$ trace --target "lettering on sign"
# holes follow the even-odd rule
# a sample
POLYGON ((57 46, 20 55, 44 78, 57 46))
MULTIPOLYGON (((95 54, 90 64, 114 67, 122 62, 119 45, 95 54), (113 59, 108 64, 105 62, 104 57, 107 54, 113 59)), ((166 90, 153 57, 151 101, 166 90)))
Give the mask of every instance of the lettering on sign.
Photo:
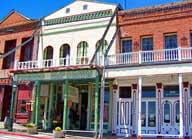
POLYGON ((66 71, 50 72, 44 72, 32 73, 28 73, 16 74, 15 76, 15 80, 18 81, 26 80, 29 81, 34 81, 41 80, 39 81, 46 80, 56 80, 73 79, 91 79, 96 77, 98 73, 97 74, 96 70, 79 70, 77 71, 66 71))

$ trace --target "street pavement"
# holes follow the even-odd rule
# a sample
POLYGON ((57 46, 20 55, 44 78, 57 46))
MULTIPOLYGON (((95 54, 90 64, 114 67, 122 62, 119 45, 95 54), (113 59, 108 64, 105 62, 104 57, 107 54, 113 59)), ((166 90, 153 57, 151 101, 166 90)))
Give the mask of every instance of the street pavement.
POLYGON ((15 136, 9 135, 2 135, 1 133, 0 138, 1 139, 32 139, 28 137, 15 136))

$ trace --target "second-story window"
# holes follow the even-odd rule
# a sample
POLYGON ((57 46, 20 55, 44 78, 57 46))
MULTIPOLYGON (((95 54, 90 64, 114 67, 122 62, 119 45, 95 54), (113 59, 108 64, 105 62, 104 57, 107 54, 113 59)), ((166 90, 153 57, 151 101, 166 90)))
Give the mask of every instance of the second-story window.
MULTIPOLYGON (((32 54, 33 52, 32 51, 33 41, 32 41, 28 43, 22 47, 21 52, 20 61, 31 61, 32 59, 32 54)), ((23 38, 22 41, 22 43, 26 41, 26 40, 30 38, 23 38)))
POLYGON ((96 48, 100 47, 99 52, 101 53, 99 54, 104 54, 107 48, 108 44, 108 43, 105 39, 102 44, 100 39, 96 44, 96 48))
POLYGON ((148 51, 153 50, 153 37, 151 36, 149 37, 142 37, 141 40, 141 45, 142 51, 148 51))
POLYGON ((49 46, 44 49, 44 54, 43 59, 47 60, 48 59, 53 59, 53 47, 49 46))
MULTIPOLYGON (((14 51, 13 53, 12 53, 3 59, 3 69, 12 69, 14 67, 15 53, 14 51)), ((7 53, 16 47, 16 40, 10 40, 5 42, 4 53, 6 54, 7 53)))
POLYGON ((170 34, 172 35, 166 34, 164 37, 164 48, 166 49, 170 49, 177 48, 177 35, 175 34, 170 34))
POLYGON ((190 34, 190 47, 192 47, 192 31, 190 34))
POLYGON ((127 53, 132 52, 132 40, 133 39, 129 38, 125 40, 123 40, 121 41, 121 45, 122 45, 121 49, 121 53, 127 53))
POLYGON ((80 42, 77 48, 77 56, 78 58, 83 57, 87 57, 87 55, 88 43, 84 41, 82 42, 80 42))
POLYGON ((87 54, 88 56, 87 52, 88 48, 88 43, 84 41, 82 41, 82 43, 81 41, 77 47, 77 64, 87 64, 88 62, 87 54))

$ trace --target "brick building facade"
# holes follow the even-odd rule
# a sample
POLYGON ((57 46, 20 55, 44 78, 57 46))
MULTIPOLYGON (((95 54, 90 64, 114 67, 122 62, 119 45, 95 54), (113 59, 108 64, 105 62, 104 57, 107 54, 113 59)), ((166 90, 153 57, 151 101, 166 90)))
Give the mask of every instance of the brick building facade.
POLYGON ((181 138, 187 135, 192 135, 191 118, 192 113, 191 112, 192 105, 191 101, 192 97, 191 92, 191 59, 192 53, 191 49, 192 35, 192 1, 186 1, 156 6, 136 9, 123 11, 119 11, 117 17, 119 30, 118 43, 116 49, 116 55, 109 55, 107 59, 107 68, 106 72, 107 78, 111 78, 115 79, 114 83, 116 87, 114 90, 113 112, 116 113, 113 119, 113 132, 121 136, 128 136, 137 134, 139 136, 177 136, 181 138))
MULTIPOLYGON (((10 105, 12 88, 12 78, 13 74, 9 72, 14 69, 14 65, 17 61, 21 61, 32 60, 35 56, 35 44, 36 38, 29 38, 31 37, 35 27, 37 26, 38 21, 29 19, 26 17, 15 11, 11 11, 0 23, 0 51, 1 55, 0 62, 0 100, 1 100, 0 104, 2 107, 0 108, 0 112, 1 120, 5 120, 4 119, 8 114, 10 109, 10 105), (8 54, 11 50, 16 50, 12 52, 13 53, 8 54), (24 43, 26 44, 22 46, 23 42, 24 43)), ((23 99, 25 98, 20 98, 18 97, 22 97, 22 93, 15 98, 19 104, 19 100, 21 100, 24 105, 29 98, 23 99)), ((22 108, 18 105, 17 106, 16 113, 20 113, 21 109, 25 110, 25 105, 22 106, 22 108)), ((20 90, 24 90, 29 89, 30 91, 30 86, 27 86, 23 89, 19 88, 18 91, 21 92, 20 90)), ((30 95, 27 97, 30 97, 31 93, 30 95)))

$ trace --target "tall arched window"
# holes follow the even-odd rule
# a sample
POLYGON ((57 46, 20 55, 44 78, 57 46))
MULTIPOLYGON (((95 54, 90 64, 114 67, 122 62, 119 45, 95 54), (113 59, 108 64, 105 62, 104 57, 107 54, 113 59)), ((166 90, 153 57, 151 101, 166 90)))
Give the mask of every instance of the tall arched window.
POLYGON ((84 41, 83 41, 79 43, 77 49, 77 57, 79 58, 83 57, 87 57, 87 55, 88 43, 84 41))
POLYGON ((100 47, 100 51, 99 49, 100 54, 104 54, 107 48, 108 44, 107 40, 104 40, 102 44, 100 39, 96 44, 96 50, 99 46, 100 47))
POLYGON ((60 49, 60 58, 66 58, 68 56, 69 58, 70 54, 70 46, 67 44, 65 44, 61 46, 60 49))
POLYGON ((44 50, 44 52, 43 59, 47 60, 48 59, 53 59, 53 47, 51 46, 47 46, 44 50))
POLYGON ((171 116, 171 112, 170 103, 169 102, 165 102, 163 107, 164 111, 164 123, 170 123, 170 122, 171 118, 170 120, 171 116))
POLYGON ((60 64, 63 65, 68 65, 69 64, 70 56, 70 46, 67 44, 65 44, 61 46, 60 49, 60 53, 59 57, 62 58, 60 60, 60 64))
POLYGON ((175 105, 175 119, 176 123, 179 123, 180 120, 179 109, 180 111, 179 102, 176 102, 175 105))
POLYGON ((77 64, 87 64, 88 63, 88 59, 87 54, 88 56, 87 52, 88 48, 88 43, 84 41, 82 41, 82 43, 81 41, 77 47, 77 64))

